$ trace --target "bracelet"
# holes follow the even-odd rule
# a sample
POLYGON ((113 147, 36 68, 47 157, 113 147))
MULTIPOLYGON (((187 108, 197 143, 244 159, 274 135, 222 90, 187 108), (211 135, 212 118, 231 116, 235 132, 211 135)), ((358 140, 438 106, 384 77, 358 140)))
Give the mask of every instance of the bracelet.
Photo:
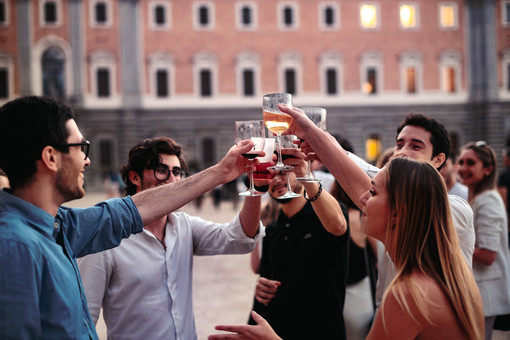
POLYGON ((320 196, 322 192, 323 187, 321 182, 319 182, 319 189, 317 193, 314 197, 310 198, 307 198, 306 194, 306 190, 304 190, 304 195, 303 195, 306 200, 310 202, 316 201, 320 196))

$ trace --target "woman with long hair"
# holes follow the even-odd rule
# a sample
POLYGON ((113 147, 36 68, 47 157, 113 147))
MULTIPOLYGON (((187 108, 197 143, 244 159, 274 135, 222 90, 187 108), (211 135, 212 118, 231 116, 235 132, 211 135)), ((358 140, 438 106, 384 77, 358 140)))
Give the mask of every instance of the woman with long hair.
POLYGON ((485 321, 485 339, 490 340, 492 336, 492 329, 496 316, 510 313, 510 278, 507 224, 507 218, 504 204, 496 187, 497 172, 496 156, 494 150, 484 141, 468 143, 462 148, 458 162, 459 163, 458 174, 463 184, 469 188, 468 200, 473 209, 474 215, 475 241, 475 249, 473 255, 473 273, 483 298, 485 321))
MULTIPOLYGON (((371 189, 360 198, 362 206, 362 220, 365 233, 383 242, 397 270, 396 276, 386 291, 381 305, 367 339, 483 339, 484 327, 483 307, 480 294, 470 269, 462 256, 451 217, 446 188, 439 172, 427 163, 404 158, 394 158, 373 178, 371 189)), ((231 334, 214 335, 208 339, 278 339, 267 323, 258 316, 259 324, 255 326, 217 326, 216 329, 237 333, 237 338, 231 334)))

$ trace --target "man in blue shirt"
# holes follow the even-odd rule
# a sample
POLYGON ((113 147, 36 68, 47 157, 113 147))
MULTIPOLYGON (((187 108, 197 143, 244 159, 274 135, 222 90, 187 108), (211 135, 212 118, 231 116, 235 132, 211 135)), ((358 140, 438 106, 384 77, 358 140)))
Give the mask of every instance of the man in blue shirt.
POLYGON ((98 339, 88 309, 77 265, 76 258, 117 246, 123 238, 141 231, 143 226, 175 210, 218 185, 233 180, 246 171, 247 160, 240 155, 249 151, 253 146, 253 142, 243 142, 231 148, 225 157, 216 165, 184 180, 160 186, 123 199, 112 199, 86 209, 60 207, 63 202, 84 197, 84 171, 90 163, 88 152, 90 143, 85 140, 77 127, 72 109, 66 105, 50 98, 32 96, 20 98, 9 102, 0 108, 0 166, 8 176, 11 189, 0 191, 0 339, 98 339))

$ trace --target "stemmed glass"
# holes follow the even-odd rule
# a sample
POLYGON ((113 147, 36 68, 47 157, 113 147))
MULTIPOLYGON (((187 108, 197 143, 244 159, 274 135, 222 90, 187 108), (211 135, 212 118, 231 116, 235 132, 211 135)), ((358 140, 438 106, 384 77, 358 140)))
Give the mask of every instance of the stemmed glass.
MULTIPOLYGON (((281 136, 281 142, 282 148, 289 149, 297 148, 297 145, 292 142, 297 139, 297 137, 293 135, 283 135, 285 136, 281 136)), ((288 173, 288 171, 285 171, 285 175, 287 184, 287 192, 283 195, 277 197, 278 199, 293 198, 298 197, 303 195, 296 193, 292 191, 292 189, 288 173)), ((285 154, 280 156, 284 159, 293 158, 295 156, 285 154)), ((281 150, 280 149, 280 153, 281 155, 281 150)))
MULTIPOLYGON (((319 107, 302 107, 301 109, 310 120, 318 127, 326 131, 326 109, 319 107)), ((320 182, 320 179, 315 178, 311 170, 311 163, 310 159, 307 163, 307 174, 303 177, 297 178, 298 181, 305 182, 320 182)))
POLYGON ((240 196, 260 196, 264 194, 254 190, 253 173, 253 160, 262 153, 264 149, 265 137, 265 131, 264 122, 261 120, 255 120, 253 121, 235 121, 235 140, 236 144, 243 140, 251 140, 254 142, 254 146, 251 150, 244 154, 241 155, 249 160, 250 187, 247 191, 239 193, 240 196))
POLYGON ((288 106, 292 106, 292 101, 291 94, 285 93, 271 93, 263 96, 263 116, 266 127, 272 132, 277 135, 277 140, 278 160, 276 165, 268 168, 269 170, 276 171, 285 171, 292 170, 293 166, 283 164, 281 154, 281 136, 290 126, 293 120, 291 116, 280 111, 277 104, 284 104, 288 106))

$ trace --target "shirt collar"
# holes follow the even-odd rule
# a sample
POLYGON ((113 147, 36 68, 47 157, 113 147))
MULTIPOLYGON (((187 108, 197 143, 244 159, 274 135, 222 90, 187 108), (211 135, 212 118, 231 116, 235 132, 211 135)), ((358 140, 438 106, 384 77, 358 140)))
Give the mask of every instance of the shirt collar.
POLYGON ((0 190, 0 211, 4 211, 8 213, 16 215, 21 220, 22 220, 36 228, 40 229, 46 233, 52 235, 56 221, 55 222, 55 217, 38 207, 16 196, 11 194, 9 189, 0 190))

